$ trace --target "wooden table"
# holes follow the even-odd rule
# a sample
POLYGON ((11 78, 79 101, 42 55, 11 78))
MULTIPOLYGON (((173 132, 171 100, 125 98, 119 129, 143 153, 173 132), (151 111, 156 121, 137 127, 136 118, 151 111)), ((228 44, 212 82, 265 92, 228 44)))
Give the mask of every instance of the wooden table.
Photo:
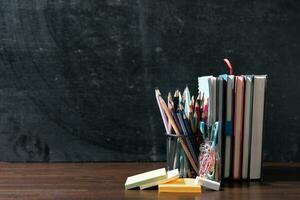
POLYGON ((164 199, 168 200, 185 199, 204 199, 208 200, 213 199, 231 200, 238 199, 281 199, 285 200, 292 199, 300 199, 300 164, 287 164, 265 163, 264 170, 264 182, 239 183, 227 184, 222 191, 217 192, 211 191, 203 191, 199 194, 175 193, 159 193, 155 189, 142 191, 136 190, 125 191, 124 188, 126 177, 132 175, 154 169, 164 166, 164 163, 54 163, 50 164, 44 163, 0 163, 0 199, 92 199, 164 199))

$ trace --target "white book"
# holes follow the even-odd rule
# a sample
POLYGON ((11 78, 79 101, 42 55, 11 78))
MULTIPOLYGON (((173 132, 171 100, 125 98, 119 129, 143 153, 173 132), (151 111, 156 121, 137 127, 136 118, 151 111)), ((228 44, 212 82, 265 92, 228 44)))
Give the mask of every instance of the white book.
MULTIPOLYGON (((224 99, 225 87, 226 85, 224 80, 223 77, 218 77, 217 80, 217 111, 218 115, 217 116, 217 120, 219 123, 218 143, 217 145, 219 154, 221 156, 223 155, 223 151, 222 146, 223 146, 222 142, 224 135, 224 129, 223 131, 225 117, 224 114, 225 114, 224 109, 225 105, 223 104, 225 103, 224 99)), ((217 178, 221 178, 223 175, 223 171, 222 170, 218 170, 220 171, 220 177, 217 178)), ((223 169, 223 165, 222 167, 223 161, 221 160, 220 168, 223 169)), ((221 159, 223 159, 222 156, 221 159)))
POLYGON ((253 96, 253 75, 246 75, 245 78, 245 94, 244 113, 244 120, 243 139, 243 150, 242 169, 242 179, 248 179, 249 166, 250 152, 250 145, 251 137, 250 139, 251 134, 252 116, 252 108, 253 100, 252 102, 253 96))
POLYGON ((141 186, 139 185, 147 184, 154 181, 165 179, 167 175, 166 176, 166 172, 165 168, 161 168, 161 169, 154 170, 147 172, 143 173, 128 177, 125 183, 125 188, 126 190, 131 189, 137 187, 141 186))
POLYGON ((160 184, 166 183, 177 179, 179 178, 179 173, 178 169, 175 169, 167 172, 167 177, 164 179, 156 181, 151 182, 147 184, 140 185, 140 189, 143 190, 143 189, 150 188, 156 186, 160 184))
POLYGON ((216 77, 212 77, 210 78, 209 89, 210 91, 209 96, 210 94, 209 101, 209 114, 208 112, 209 121, 208 123, 212 125, 216 121, 217 117, 217 113, 216 108, 217 104, 217 97, 216 99, 217 93, 217 79, 216 77))
POLYGON ((252 124, 251 147, 250 169, 250 179, 261 179, 262 149, 263 130, 264 108, 265 98, 266 82, 267 76, 265 75, 255 75, 254 77, 253 98, 253 103, 252 124))
POLYGON ((216 120, 217 116, 216 108, 217 98, 216 100, 217 86, 217 78, 212 76, 201 76, 203 77, 198 77, 198 93, 204 94, 204 99, 209 98, 208 107, 208 124, 212 125, 216 120))

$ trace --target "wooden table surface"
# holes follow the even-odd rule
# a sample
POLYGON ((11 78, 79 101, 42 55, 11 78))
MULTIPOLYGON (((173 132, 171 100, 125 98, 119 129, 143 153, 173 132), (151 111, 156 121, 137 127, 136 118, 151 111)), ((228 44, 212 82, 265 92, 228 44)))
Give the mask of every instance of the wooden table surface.
POLYGON ((204 190, 198 194, 176 193, 160 193, 155 189, 142 191, 138 190, 134 190, 124 191, 124 184, 127 176, 136 174, 161 167, 164 167, 164 163, 54 163, 50 164, 46 163, 0 163, 0 199, 74 199, 156 199, 164 199, 168 200, 185 199, 204 199, 208 200, 213 199, 231 200, 238 199, 282 199, 286 200, 293 199, 300 199, 300 164, 287 164, 265 163, 264 168, 264 182, 259 182, 226 184, 223 190, 218 192, 204 190))

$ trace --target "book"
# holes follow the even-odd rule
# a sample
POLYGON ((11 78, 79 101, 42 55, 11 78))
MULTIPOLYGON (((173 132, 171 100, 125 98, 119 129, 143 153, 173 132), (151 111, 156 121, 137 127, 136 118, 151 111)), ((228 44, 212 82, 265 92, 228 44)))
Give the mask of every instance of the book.
POLYGON ((223 154, 224 148, 224 144, 223 140, 225 137, 224 138, 224 133, 225 123, 224 123, 226 115, 225 116, 226 110, 223 108, 225 108, 226 98, 226 81, 224 81, 223 77, 219 76, 217 79, 217 109, 216 107, 217 113, 217 121, 219 121, 219 132, 217 142, 217 147, 219 154, 221 158, 221 162, 219 170, 219 175, 218 179, 222 179, 224 175, 224 166, 223 168, 224 162, 222 156, 224 153, 223 154))
POLYGON ((231 174, 232 152, 232 148, 233 128, 233 116, 234 94, 234 75, 228 75, 224 74, 226 75, 221 75, 226 82, 227 82, 226 94, 226 110, 225 131, 225 141, 224 147, 225 145, 225 150, 223 154, 224 166, 224 178, 230 178, 231 174))
POLYGON ((236 76, 235 79, 235 94, 234 115, 234 135, 233 156, 233 179, 240 179, 241 177, 241 169, 242 157, 242 153, 243 125, 244 102, 244 77, 242 76, 236 76))
POLYGON ((125 188, 126 190, 131 189, 137 187, 141 186, 139 185, 144 185, 152 182, 161 180, 166 179, 167 176, 165 168, 160 168, 162 169, 158 169, 143 173, 128 177, 125 183, 125 188))
POLYGON ((216 106, 217 99, 216 98, 217 89, 217 84, 216 77, 210 76, 201 76, 203 77, 198 77, 198 92, 199 94, 202 93, 204 97, 204 99, 208 99, 208 117, 207 122, 210 126, 211 125, 215 122, 217 117, 216 106))
POLYGON ((202 107, 202 118, 201 116, 203 122, 208 123, 209 121, 209 120, 206 115, 207 113, 207 116, 210 111, 205 109, 208 107, 206 106, 210 103, 207 103, 207 99, 208 101, 210 97, 210 90, 212 90, 208 88, 210 88, 211 81, 210 80, 212 76, 201 76, 203 77, 198 77, 198 93, 201 94, 202 94, 202 105, 199 106, 202 107))
POLYGON ((243 135, 243 145, 242 166, 242 179, 248 179, 249 177, 249 166, 250 152, 251 142, 250 144, 251 138, 252 113, 253 97, 253 75, 246 75, 245 78, 245 93, 244 114, 243 135))
POLYGON ((208 124, 213 125, 217 118, 217 108, 216 110, 217 102, 217 97, 216 99, 217 93, 217 78, 212 76, 211 76, 209 80, 209 106, 208 119, 208 124))
POLYGON ((195 179, 191 178, 180 178, 173 181, 163 184, 159 184, 159 192, 195 192, 200 193, 201 191, 201 186, 195 182, 195 179))
POLYGON ((164 179, 156 181, 151 182, 146 184, 140 185, 140 189, 142 190, 148 188, 150 188, 156 186, 160 184, 166 183, 177 179, 179 178, 179 173, 178 169, 175 169, 167 172, 167 177, 164 179))
POLYGON ((264 110, 266 83, 267 76, 265 75, 256 75, 254 76, 253 97, 253 104, 252 121, 251 144, 250 170, 250 179, 261 179, 262 148, 263 130, 264 110))

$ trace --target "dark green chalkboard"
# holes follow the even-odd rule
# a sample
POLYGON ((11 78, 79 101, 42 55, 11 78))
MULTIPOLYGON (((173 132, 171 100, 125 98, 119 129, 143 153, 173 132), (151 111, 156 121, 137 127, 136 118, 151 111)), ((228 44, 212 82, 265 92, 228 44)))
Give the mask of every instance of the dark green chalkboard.
POLYGON ((298 83, 300 68, 300 10, 299 1, 266 0, 262 1, 207 1, 185 0, 181 1, 169 0, 109 0, 105 1, 97 0, 13 0, 11 1, 0 1, 0 161, 72 161, 165 160, 165 139, 163 135, 164 129, 154 97, 154 87, 159 86, 163 94, 178 88, 183 89, 187 83, 193 92, 196 92, 197 76, 228 72, 221 59, 227 57, 233 62, 235 74, 268 74, 266 137, 264 144, 264 159, 275 161, 300 161, 300 127, 299 90, 298 83))

